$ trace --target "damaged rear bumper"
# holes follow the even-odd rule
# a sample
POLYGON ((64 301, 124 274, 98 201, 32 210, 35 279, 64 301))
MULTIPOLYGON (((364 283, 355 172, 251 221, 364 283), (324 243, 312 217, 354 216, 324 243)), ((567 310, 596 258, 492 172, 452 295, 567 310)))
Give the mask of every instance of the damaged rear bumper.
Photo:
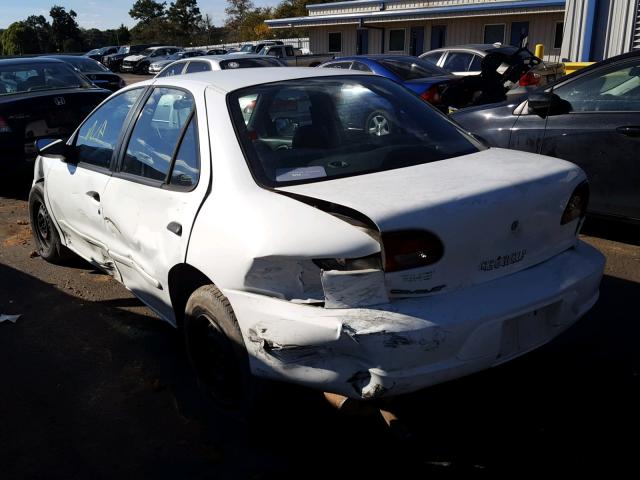
POLYGON ((253 373, 260 376, 292 382, 358 399, 370 399, 407 393, 491 367, 523 354, 549 341, 575 322, 595 304, 604 267, 604 257, 595 249, 581 242, 577 246, 541 264, 502 278, 449 293, 417 298, 400 299, 371 308, 331 309, 295 303, 262 295, 234 290, 224 291, 234 308, 250 358, 253 373))

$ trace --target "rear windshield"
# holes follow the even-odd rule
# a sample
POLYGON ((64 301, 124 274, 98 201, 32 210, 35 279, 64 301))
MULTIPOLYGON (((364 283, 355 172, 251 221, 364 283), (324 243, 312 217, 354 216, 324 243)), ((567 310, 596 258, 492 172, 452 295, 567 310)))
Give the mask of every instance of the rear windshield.
POLYGON ((109 72, 109 70, 100 63, 92 60, 79 57, 75 57, 69 56, 69 58, 65 58, 61 60, 71 64, 81 72, 85 73, 90 72, 109 72))
POLYGON ((268 67, 278 67, 283 65, 276 59, 266 58, 238 58, 234 59, 226 60, 220 62, 220 67, 222 70, 231 69, 245 68, 268 67))
POLYGON ((450 75, 450 73, 431 63, 421 59, 410 57, 405 58, 390 58, 377 60, 381 65, 399 77, 401 80, 406 81, 442 75, 450 75))
POLYGON ((238 137, 256 181, 263 186, 272 187, 326 180, 428 163, 475 152, 483 147, 461 131, 441 113, 395 82, 382 77, 358 75, 299 79, 249 87, 229 94, 228 103, 238 137))
POLYGON ((92 85, 80 75, 75 72, 70 66, 60 62, 61 63, 6 65, 0 66, 0 95, 8 95, 26 92, 72 88, 92 88, 92 85))

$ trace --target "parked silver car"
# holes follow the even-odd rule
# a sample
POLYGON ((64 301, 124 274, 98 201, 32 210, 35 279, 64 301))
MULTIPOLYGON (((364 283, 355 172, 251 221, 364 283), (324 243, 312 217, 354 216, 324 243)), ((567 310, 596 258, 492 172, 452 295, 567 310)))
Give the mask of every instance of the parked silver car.
POLYGON ((207 71, 245 68, 268 67, 282 67, 287 65, 277 58, 252 54, 240 55, 236 54, 228 55, 203 56, 195 59, 184 59, 176 61, 165 67, 160 73, 156 75, 156 78, 207 71))
MULTIPOLYGON (((507 95, 521 94, 530 89, 552 82, 565 75, 564 63, 546 62, 533 55, 530 51, 513 46, 497 43, 493 44, 470 44, 446 47, 437 49, 424 53, 420 57, 456 75, 462 76, 477 75, 481 73, 481 60, 491 53, 501 54, 514 59, 514 61, 522 63, 524 74, 511 85, 507 95)), ((503 67, 505 71, 510 66, 508 62, 503 67)))
POLYGON ((155 61, 150 64, 148 70, 149 74, 156 74, 163 70, 167 66, 173 63, 178 60, 202 56, 206 55, 206 52, 199 50, 194 50, 192 51, 185 51, 177 52, 164 59, 155 61))

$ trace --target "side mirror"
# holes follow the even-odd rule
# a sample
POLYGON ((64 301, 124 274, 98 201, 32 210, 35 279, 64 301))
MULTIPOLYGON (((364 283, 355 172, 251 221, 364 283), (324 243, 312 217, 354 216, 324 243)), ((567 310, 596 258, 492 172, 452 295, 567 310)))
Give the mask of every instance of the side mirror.
POLYGON ((58 157, 63 161, 70 163, 75 163, 75 157, 73 154, 73 149, 66 144, 66 140, 62 139, 41 138, 35 141, 35 148, 38 155, 50 157, 58 157))
POLYGON ((571 111, 571 104, 567 101, 562 99, 556 94, 549 92, 535 92, 530 95, 528 99, 528 109, 529 113, 537 115, 544 119, 549 116, 560 115, 568 113, 571 111))

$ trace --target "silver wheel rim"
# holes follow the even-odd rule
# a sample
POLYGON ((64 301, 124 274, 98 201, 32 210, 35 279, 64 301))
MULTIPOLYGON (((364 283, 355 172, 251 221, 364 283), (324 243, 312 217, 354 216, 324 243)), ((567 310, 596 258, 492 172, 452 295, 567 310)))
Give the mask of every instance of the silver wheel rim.
POLYGON ((376 114, 369 119, 368 129, 368 133, 372 135, 378 136, 382 136, 390 134, 390 127, 389 123, 387 119, 384 115, 380 114, 376 114))

